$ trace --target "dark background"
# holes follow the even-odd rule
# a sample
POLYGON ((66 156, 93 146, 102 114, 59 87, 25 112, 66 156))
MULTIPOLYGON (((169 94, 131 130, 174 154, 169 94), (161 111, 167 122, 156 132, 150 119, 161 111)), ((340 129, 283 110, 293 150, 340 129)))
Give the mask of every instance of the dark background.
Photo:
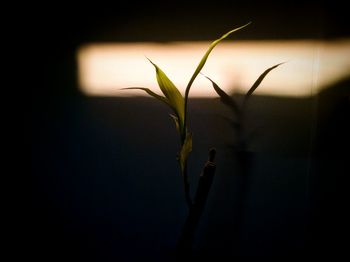
MULTIPOLYGON (((345 4, 330 2, 312 2, 302 3, 297 1, 265 2, 184 2, 180 1, 162 2, 116 1, 112 4, 103 2, 66 4, 60 3, 42 4, 33 15, 36 49, 33 53, 33 63, 38 72, 36 84, 32 85, 30 125, 32 184, 29 242, 30 255, 38 261, 171 261, 173 249, 187 213, 181 179, 175 158, 178 149, 177 136, 166 107, 151 98, 120 98, 86 97, 78 91, 76 53, 80 45, 93 42, 117 42, 196 40, 212 40, 222 33, 252 20, 251 26, 234 37, 241 40, 318 39, 327 41, 350 36, 345 4)), ((194 150, 190 157, 190 173, 193 192, 209 148, 214 146, 218 149, 216 175, 194 245, 195 256, 227 261, 233 258, 244 261, 267 258, 342 257, 347 254, 347 201, 348 195, 345 178, 349 173, 349 79, 345 79, 316 96, 301 99, 254 96, 250 102, 246 115, 247 131, 256 130, 248 146, 251 163, 248 176, 238 175, 235 154, 230 150, 235 134, 223 116, 230 116, 229 110, 216 99, 190 99, 190 126, 194 133, 194 150)))

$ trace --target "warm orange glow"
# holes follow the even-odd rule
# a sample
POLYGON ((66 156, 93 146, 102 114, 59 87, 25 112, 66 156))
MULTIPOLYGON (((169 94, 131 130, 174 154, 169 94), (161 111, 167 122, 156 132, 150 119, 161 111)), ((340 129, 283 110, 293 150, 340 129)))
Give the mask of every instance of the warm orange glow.
MULTIPOLYGON (((206 75, 212 78, 222 88, 228 92, 246 92, 262 72, 275 64, 286 61, 287 63, 277 68, 268 75, 257 90, 255 94, 263 94, 283 96, 308 96, 316 93, 322 89, 350 75, 350 39, 325 42, 308 40, 298 41, 226 41, 221 43, 214 49, 202 71, 206 75)), ((145 57, 146 56, 155 62, 168 76, 183 93, 186 86, 198 63, 211 42, 176 42, 167 44, 146 43, 108 44, 96 44, 86 45, 78 50, 79 81, 82 92, 87 95, 96 96, 122 96, 147 95, 141 91, 123 91, 119 89, 126 87, 147 87, 160 94, 156 80, 154 68, 145 57)), ((217 96, 213 90, 209 81, 199 74, 193 85, 190 93, 190 97, 198 97, 217 96)))

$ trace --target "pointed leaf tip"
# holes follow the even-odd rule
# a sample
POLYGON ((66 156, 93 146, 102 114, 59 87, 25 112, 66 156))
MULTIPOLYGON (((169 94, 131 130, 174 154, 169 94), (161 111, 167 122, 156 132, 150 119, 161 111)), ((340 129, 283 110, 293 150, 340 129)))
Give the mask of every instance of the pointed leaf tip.
POLYGON ((150 95, 151 96, 155 98, 160 101, 164 102, 165 103, 169 106, 170 106, 168 101, 167 98, 161 96, 155 93, 151 90, 149 88, 137 87, 131 87, 127 88, 123 88, 120 90, 140 90, 144 91, 150 95))
POLYGON ((186 88, 185 95, 185 103, 187 103, 187 99, 189 94, 190 89, 194 81, 201 70, 204 66, 211 52, 219 42, 220 42, 226 38, 232 33, 244 28, 244 27, 248 26, 251 22, 248 23, 240 27, 234 29, 226 33, 211 43, 208 49, 200 61, 188 84, 186 88))
POLYGON ((161 69, 154 63, 149 59, 147 58, 152 64, 155 67, 156 71, 156 76, 158 84, 161 90, 165 96, 168 102, 168 103, 175 113, 178 118, 179 118, 179 123, 180 129, 181 131, 184 127, 184 99, 183 97, 177 88, 173 83, 161 69))
POLYGON ((230 107, 232 111, 233 111, 237 114, 239 114, 239 108, 235 101, 213 81, 213 80, 201 73, 204 76, 211 82, 214 89, 219 96, 221 101, 229 107, 230 107))

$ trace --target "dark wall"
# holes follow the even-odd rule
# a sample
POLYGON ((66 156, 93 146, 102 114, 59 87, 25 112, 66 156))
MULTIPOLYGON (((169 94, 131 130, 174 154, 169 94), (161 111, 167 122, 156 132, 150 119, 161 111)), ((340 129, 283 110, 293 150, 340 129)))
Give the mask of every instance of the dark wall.
MULTIPOLYGON (((250 28, 237 35, 237 39, 330 39, 349 36, 349 29, 345 24, 346 9, 334 3, 300 3, 293 1, 254 3, 220 2, 202 3, 174 2, 164 3, 117 2, 113 4, 47 5, 39 17, 38 30, 39 49, 33 62, 39 66, 41 75, 32 90, 31 138, 32 150, 32 210, 31 215, 33 240, 30 244, 32 255, 39 261, 73 260, 82 261, 169 261, 187 213, 181 179, 175 157, 178 150, 177 135, 165 106, 150 98, 102 98, 86 97, 78 92, 75 53, 80 45, 88 42, 199 40, 211 40, 233 27, 252 21, 250 28)), ((194 150, 191 155, 189 168, 193 192, 208 150, 212 146, 217 147, 217 172, 195 242, 195 255, 210 258, 239 258, 244 261, 258 257, 270 257, 294 258, 345 254, 346 247, 342 239, 347 222, 345 212, 347 192, 344 181, 349 169, 346 164, 349 145, 349 81, 343 81, 317 96, 303 99, 282 98, 254 96, 250 102, 246 116, 247 131, 255 133, 249 141, 249 168, 246 175, 240 175, 237 155, 230 147, 234 142, 235 132, 222 116, 230 116, 229 110, 215 99, 190 99, 191 128, 194 133, 194 150)))

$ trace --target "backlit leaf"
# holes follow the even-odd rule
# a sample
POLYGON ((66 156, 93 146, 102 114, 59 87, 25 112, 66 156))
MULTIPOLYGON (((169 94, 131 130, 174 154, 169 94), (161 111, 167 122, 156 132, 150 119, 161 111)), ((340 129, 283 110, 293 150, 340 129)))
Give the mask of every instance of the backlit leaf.
POLYGON ((169 114, 170 117, 174 120, 176 128, 177 131, 180 132, 179 120, 178 117, 172 114, 169 114))
POLYGON ((184 126, 184 98, 176 87, 172 82, 160 68, 154 63, 150 60, 149 60, 155 68, 156 70, 156 75, 159 86, 161 90, 167 99, 168 103, 172 108, 179 119, 179 122, 180 130, 182 130, 184 126))
POLYGON ((149 89, 148 88, 136 87, 132 87, 128 88, 122 88, 122 90, 142 90, 144 91, 153 97, 165 103, 169 106, 170 106, 168 100, 166 98, 159 95, 155 93, 149 89))
POLYGON ((184 174, 184 171, 187 159, 189 155, 192 150, 192 133, 187 132, 186 137, 180 151, 179 156, 179 162, 182 174, 184 174))
POLYGON ((226 38, 231 34, 249 25, 251 22, 230 31, 225 34, 218 39, 212 42, 204 55, 198 65, 189 82, 186 88, 185 95, 185 103, 187 102, 186 99, 187 100, 190 89, 195 79, 205 64, 209 55, 216 45, 221 41, 226 38))

